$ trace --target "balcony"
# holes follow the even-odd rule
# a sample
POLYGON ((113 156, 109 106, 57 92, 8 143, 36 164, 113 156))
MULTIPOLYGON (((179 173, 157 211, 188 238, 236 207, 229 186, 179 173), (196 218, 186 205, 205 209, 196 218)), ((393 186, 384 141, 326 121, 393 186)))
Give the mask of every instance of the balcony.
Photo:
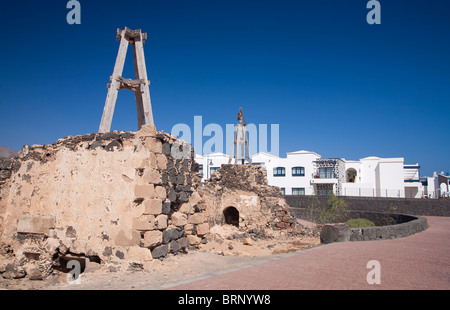
POLYGON ((336 184, 339 182, 338 181, 335 174, 333 172, 327 171, 323 171, 325 172, 320 171, 319 174, 314 175, 312 180, 312 184, 336 184))

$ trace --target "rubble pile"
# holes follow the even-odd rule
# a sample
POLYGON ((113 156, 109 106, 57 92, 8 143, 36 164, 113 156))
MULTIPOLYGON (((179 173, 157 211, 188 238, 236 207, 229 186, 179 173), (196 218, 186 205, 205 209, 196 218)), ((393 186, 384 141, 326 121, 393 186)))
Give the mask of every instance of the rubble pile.
POLYGON ((211 178, 198 190, 204 202, 208 207, 206 212, 211 226, 215 225, 230 224, 236 226, 242 230, 251 233, 262 236, 264 229, 276 229, 283 230, 289 233, 301 235, 315 235, 314 231, 298 223, 282 195, 281 190, 277 187, 268 185, 266 174, 266 170, 262 166, 242 165, 236 165, 228 164, 223 166, 212 174, 211 178))

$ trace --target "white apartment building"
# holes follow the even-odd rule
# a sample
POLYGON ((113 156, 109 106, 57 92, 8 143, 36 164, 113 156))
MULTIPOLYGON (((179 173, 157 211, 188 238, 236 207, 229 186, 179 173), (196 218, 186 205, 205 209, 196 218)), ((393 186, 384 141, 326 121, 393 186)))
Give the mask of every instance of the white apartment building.
POLYGON ((439 174, 438 175, 435 171, 432 177, 427 177, 419 178, 422 184, 424 189, 424 196, 427 198, 431 198, 450 197, 450 175, 444 175, 444 171, 439 174))
MULTIPOLYGON (((323 158, 315 152, 302 150, 300 151, 287 153, 286 159, 266 153, 258 153, 252 156, 252 164, 266 167, 269 185, 279 186, 285 195, 326 195, 332 191, 339 196, 392 197, 403 198, 421 198, 424 194, 424 189, 419 177, 420 165, 404 165, 404 158, 382 158, 371 156, 356 161, 339 158, 323 158)), ((209 178, 214 171, 220 168, 221 164, 227 164, 229 159, 228 155, 221 153, 216 153, 204 156, 196 155, 195 159, 200 166, 203 177, 203 181, 209 178)))

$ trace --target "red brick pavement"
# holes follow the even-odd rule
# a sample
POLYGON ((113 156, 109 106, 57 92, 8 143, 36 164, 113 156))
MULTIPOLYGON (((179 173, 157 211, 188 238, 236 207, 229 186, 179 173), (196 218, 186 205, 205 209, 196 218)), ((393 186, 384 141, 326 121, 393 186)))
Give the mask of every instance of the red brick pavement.
POLYGON ((427 289, 450 289, 450 217, 427 217, 429 228, 425 231, 408 237, 391 240, 335 243, 304 251, 272 261, 173 287, 170 289, 209 290, 271 290, 310 289, 314 290, 331 289, 348 289, 352 290, 365 289, 400 289, 404 290, 427 289), (376 260, 380 262, 381 270, 381 284, 368 285, 366 278, 370 270, 366 266, 369 260, 376 260))

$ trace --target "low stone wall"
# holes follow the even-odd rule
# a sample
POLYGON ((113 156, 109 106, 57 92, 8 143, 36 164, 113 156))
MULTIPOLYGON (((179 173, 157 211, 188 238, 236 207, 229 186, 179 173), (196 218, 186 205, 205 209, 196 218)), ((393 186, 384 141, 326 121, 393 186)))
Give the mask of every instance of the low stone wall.
MULTIPOLYGON (((372 212, 385 212, 387 211, 402 214, 410 214, 420 216, 450 216, 450 199, 446 198, 438 199, 423 199, 401 198, 362 197, 354 197, 342 196, 338 198, 342 198, 346 203, 346 208, 349 210, 356 210, 372 212), (391 210, 395 207, 396 211, 391 210)), ((289 206, 293 208, 307 208, 313 198, 317 198, 321 206, 325 206, 329 197, 325 196, 294 196, 288 195, 284 197, 289 206)))
MULTIPOLYGON (((359 241, 382 240, 399 238, 409 236, 427 229, 428 225, 426 218, 416 216, 401 214, 393 214, 373 212, 368 212, 355 210, 349 212, 348 219, 364 218, 372 221, 377 226, 373 227, 353 228, 349 228, 347 224, 343 223, 329 224, 325 225, 321 233, 321 239, 323 243, 328 243, 346 241, 359 241)), ((303 214, 303 217, 311 216, 311 213, 299 208, 290 208, 295 215, 303 214)))
POLYGON ((371 227, 361 228, 351 228, 350 241, 362 241, 377 240, 392 239, 404 237, 412 235, 416 233, 424 231, 428 226, 426 218, 409 216, 405 215, 401 215, 404 219, 408 218, 411 220, 398 224, 392 225, 371 227))

